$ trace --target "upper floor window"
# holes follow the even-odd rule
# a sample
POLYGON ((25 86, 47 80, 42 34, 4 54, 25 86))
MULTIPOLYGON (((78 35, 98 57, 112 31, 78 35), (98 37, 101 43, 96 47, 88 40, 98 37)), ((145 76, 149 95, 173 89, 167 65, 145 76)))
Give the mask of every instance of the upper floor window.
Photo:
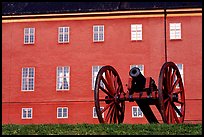
MULTIPOLYGON (((92 89, 93 91, 95 87, 95 83, 97 75, 99 71, 102 67, 103 66, 92 66, 92 89)), ((103 87, 103 86, 102 85, 102 87, 103 87)))
POLYGON ((170 40, 179 39, 181 39, 181 23, 170 23, 170 40))
POLYGON ((34 91, 34 84, 35 70, 32 66, 31 68, 22 68, 22 85, 21 90, 24 91, 34 91))
POLYGON ((32 108, 22 108, 22 119, 32 119, 32 108))
POLYGON ((57 67, 57 90, 69 90, 70 84, 69 85, 70 81, 69 83, 70 79, 69 81, 70 77, 70 67, 66 66, 64 67, 57 67))
POLYGON ((34 44, 35 38, 35 28, 24 28, 24 44, 34 44))
POLYGON ((131 68, 135 67, 139 68, 142 75, 144 75, 144 65, 140 64, 136 65, 130 65, 130 69, 133 69, 131 68))
POLYGON ((139 106, 132 106, 132 116, 133 118, 138 117, 143 117, 143 112, 141 110, 139 106))
POLYGON ((66 107, 58 107, 57 110, 57 118, 68 118, 68 108, 66 107))
POLYGON ((137 40, 142 40, 142 24, 131 24, 131 39, 132 41, 137 40))
POLYGON ((69 27, 59 27, 58 30, 58 42, 61 43, 68 43, 69 41, 69 27))
MULTIPOLYGON (((96 109, 97 108, 93 107, 93 118, 98 118, 96 111, 96 109)), ((105 107, 100 107, 101 112, 104 108, 105 107)), ((104 113, 102 113, 102 118, 104 118, 104 113)))
POLYGON ((95 42, 99 42, 104 41, 104 25, 95 25, 97 26, 93 26, 93 41, 95 42))

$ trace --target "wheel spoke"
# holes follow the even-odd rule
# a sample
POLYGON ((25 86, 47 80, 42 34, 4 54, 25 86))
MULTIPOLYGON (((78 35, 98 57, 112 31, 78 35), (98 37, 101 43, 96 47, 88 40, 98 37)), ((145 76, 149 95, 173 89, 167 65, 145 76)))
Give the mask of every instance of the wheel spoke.
POLYGON ((170 110, 171 122, 169 122, 174 124, 175 123, 174 119, 173 112, 174 111, 171 105, 169 106, 170 108, 170 110))
POLYGON ((182 105, 185 103, 181 101, 180 101, 174 101, 182 105))
POLYGON ((113 95, 114 92, 114 88, 113 83, 112 79, 113 80, 110 73, 111 73, 111 71, 107 71, 109 70, 105 71, 106 80, 107 80, 110 90, 112 93, 113 95))
POLYGON ((180 123, 180 122, 175 111, 173 110, 172 109, 173 116, 176 122, 179 123, 180 123))
POLYGON ((175 93, 177 94, 182 93, 182 90, 180 89, 175 89, 174 92, 175 93))
POLYGON ((111 104, 106 105, 106 106, 102 111, 101 109, 101 113, 105 112, 114 102, 109 103, 111 104))
POLYGON ((114 83, 114 85, 116 93, 118 93, 118 89, 117 91, 118 86, 118 82, 117 78, 119 77, 115 76, 114 83))
POLYGON ((167 120, 168 122, 169 120, 169 107, 170 105, 169 100, 166 108, 165 113, 167 120))
POLYGON ((182 116, 182 114, 179 110, 172 101, 171 104, 171 105, 178 114, 181 118, 182 116))
POLYGON ((113 97, 113 93, 114 93, 111 88, 107 83, 105 79, 102 77, 102 80, 105 85, 105 86, 107 89, 112 95, 113 97))
POLYGON ((110 122, 111 124, 113 119, 115 108, 115 107, 114 105, 110 115, 110 122))
POLYGON ((174 69, 170 79, 172 80, 170 80, 171 84, 172 84, 174 80, 176 74, 176 70, 174 69))
POLYGON ((99 89, 100 89, 110 97, 114 98, 112 97, 114 96, 109 93, 111 92, 109 92, 105 89, 99 85, 99 89))
POLYGON ((177 79, 172 87, 170 91, 170 93, 172 93, 174 89, 177 85, 181 79, 179 78, 177 78, 177 79))
POLYGON ((170 99, 168 97, 164 100, 164 104, 170 99))
POLYGON ((100 101, 113 101, 114 99, 115 98, 110 98, 106 99, 102 98, 103 99, 97 99, 100 101))
POLYGON ((108 121, 110 118, 113 107, 113 103, 109 108, 108 112, 105 118, 106 123, 108 123, 108 121))

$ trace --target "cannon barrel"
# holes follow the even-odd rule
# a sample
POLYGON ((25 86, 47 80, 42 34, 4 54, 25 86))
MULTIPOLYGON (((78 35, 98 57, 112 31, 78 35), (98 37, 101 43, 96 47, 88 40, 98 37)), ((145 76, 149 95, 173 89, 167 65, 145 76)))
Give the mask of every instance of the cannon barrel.
POLYGON ((129 74, 132 78, 132 85, 131 89, 135 91, 142 91, 145 87, 146 78, 142 75, 139 68, 135 67, 133 67, 129 72, 129 74))

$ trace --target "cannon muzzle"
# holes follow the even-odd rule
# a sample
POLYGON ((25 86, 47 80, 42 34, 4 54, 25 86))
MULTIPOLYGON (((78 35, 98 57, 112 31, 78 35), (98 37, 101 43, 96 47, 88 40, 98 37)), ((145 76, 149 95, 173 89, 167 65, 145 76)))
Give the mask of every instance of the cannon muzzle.
POLYGON ((135 77, 139 76, 140 72, 141 73, 139 68, 135 67, 134 67, 129 71, 129 75, 133 78, 137 78, 135 77))
POLYGON ((140 91, 144 89, 145 85, 146 79, 141 73, 139 68, 135 67, 134 67, 129 71, 129 74, 132 78, 132 85, 131 89, 135 91, 140 91))

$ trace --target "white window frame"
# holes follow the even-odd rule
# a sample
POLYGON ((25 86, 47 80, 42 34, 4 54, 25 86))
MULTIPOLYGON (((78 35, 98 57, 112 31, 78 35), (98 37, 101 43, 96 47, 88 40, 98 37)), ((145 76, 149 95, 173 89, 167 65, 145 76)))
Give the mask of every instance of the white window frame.
POLYGON ((95 83, 97 75, 99 71, 103 66, 92 66, 92 89, 93 91, 95 87, 95 83), (97 68, 98 71, 94 73, 94 71, 93 73, 94 67, 98 67, 97 68))
POLYGON ((22 117, 20 118, 25 119, 32 119, 32 117, 33 113, 32 108, 22 108, 22 117), (29 117, 28 112, 31 111, 31 117, 29 117), (26 114, 26 117, 24 117, 24 110, 26 114))
POLYGON ((24 67, 26 68, 22 68, 21 82, 21 91, 34 91, 35 83, 35 68, 33 67, 24 67), (33 79, 33 84, 32 82, 33 88, 33 90, 29 90, 29 85, 30 87, 29 83, 29 79, 33 79), (29 69, 33 69, 33 77, 30 77, 29 75, 29 71, 30 73, 29 69), (26 86, 27 84, 26 89, 23 89, 23 83, 24 85, 23 80, 24 79, 26 79, 26 86), (26 77, 23 77, 24 71, 22 70, 27 69, 27 73, 26 77))
POLYGON ((103 42, 104 40, 104 29, 104 25, 94 25, 93 28, 93 42, 103 42), (102 27, 103 29, 102 31, 99 31, 99 28, 102 27), (95 39, 94 35, 95 37, 95 33, 97 35, 97 39, 95 39), (102 35, 102 39, 100 41, 100 35, 102 35), (97 31, 95 31, 95 28, 97 28, 97 31))
POLYGON ((130 65, 130 69, 132 69, 134 67, 138 67, 139 68, 142 75, 144 75, 144 65, 142 64, 132 64, 134 65, 130 65))
POLYGON ((142 41, 142 24, 131 24, 131 41, 142 41))
POLYGON ((56 90, 59 91, 66 91, 70 90, 70 66, 59 66, 56 68, 56 90), (66 78, 68 85, 68 89, 64 89, 64 78, 66 78), (64 75, 64 71, 65 67, 69 68, 68 69, 68 75, 67 73, 65 77, 64 75), (58 68, 62 67, 60 68, 62 68, 62 71, 61 76, 58 76, 58 72, 59 74, 58 69, 58 68), (62 82, 62 85, 61 84, 62 89, 59 89, 58 87, 58 83, 61 83, 62 82), (58 82, 58 77, 61 77, 59 78, 61 81, 61 82, 59 81, 58 82))
POLYGON ((69 43, 69 42, 70 34, 69 36, 70 28, 68 27, 58 27, 58 43, 69 43), (62 35, 62 40, 61 42, 60 35, 62 35), (66 42, 65 37, 67 34, 67 40, 66 42), (65 29, 67 29, 67 32, 65 32, 65 29), (62 32, 59 31, 62 29, 62 32))
POLYGON ((59 119, 68 118, 68 111, 68 107, 57 107, 57 118, 59 119), (59 109, 62 109, 62 116, 60 118, 59 113, 59 109), (66 109, 67 111, 66 112, 66 116, 64 116, 64 109, 66 109))
POLYGON ((181 23, 171 23, 169 24, 170 32, 170 40, 176 40, 181 39, 181 23))
POLYGON ((25 46, 27 44, 34 44, 35 42, 35 28, 24 28, 24 42, 25 46), (28 36, 28 42, 26 42, 25 38, 26 40, 26 36, 28 36), (33 41, 31 41, 31 36, 33 36, 33 41), (33 34, 31 34, 31 30, 33 30, 33 34), (28 33, 25 32, 28 31, 28 33))
MULTIPOLYGON (((96 109, 97 108, 93 107, 93 118, 98 118, 96 111, 96 109)), ((102 114, 102 118, 104 118, 104 111, 102 114)), ((105 109, 103 108, 105 107, 100 107, 101 110, 105 109)))
POLYGON ((132 118, 142 118, 143 117, 143 113, 141 109, 140 110, 139 106, 132 106, 132 118), (135 107, 137 111, 136 112, 136 117, 134 114, 133 108, 134 109, 135 107), (137 114, 140 112, 138 111, 141 111, 141 115, 137 114))
MULTIPOLYGON (((182 80, 184 86, 184 65, 180 63, 177 63, 176 66, 178 67, 182 80), (178 65, 181 65, 182 67, 182 69, 180 69, 178 65)), ((175 87, 178 88, 178 85, 175 87)))

